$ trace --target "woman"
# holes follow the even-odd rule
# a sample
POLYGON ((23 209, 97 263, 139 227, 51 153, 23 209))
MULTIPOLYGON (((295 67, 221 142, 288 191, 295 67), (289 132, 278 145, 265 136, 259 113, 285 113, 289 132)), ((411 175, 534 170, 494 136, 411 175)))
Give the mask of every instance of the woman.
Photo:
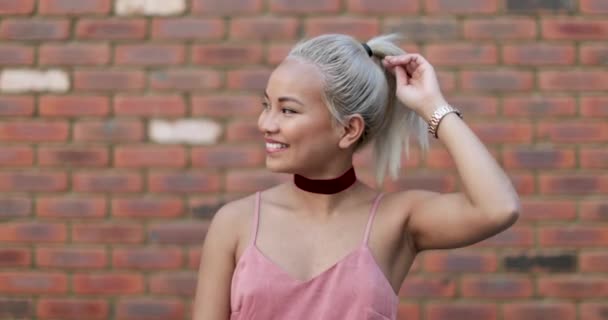
POLYGON ((423 250, 463 247, 485 239, 509 227, 518 217, 519 199, 508 178, 478 138, 461 119, 459 111, 449 106, 442 95, 433 67, 420 55, 405 53, 386 36, 374 38, 364 45, 346 35, 323 35, 298 44, 272 74, 265 90, 264 107, 257 123, 266 141, 266 165, 271 171, 294 174, 294 180, 227 204, 218 211, 210 224, 203 248, 194 308, 194 320, 241 319, 256 320, 285 319, 289 320, 396 319, 398 291, 416 255, 423 250), (427 123, 431 136, 440 140, 452 156, 464 187, 464 193, 444 194, 422 190, 412 190, 383 194, 357 180, 352 164, 354 153, 368 143, 373 143, 378 183, 382 181, 387 170, 395 177, 398 171, 402 149, 410 135, 416 136, 424 149, 428 146, 427 123))

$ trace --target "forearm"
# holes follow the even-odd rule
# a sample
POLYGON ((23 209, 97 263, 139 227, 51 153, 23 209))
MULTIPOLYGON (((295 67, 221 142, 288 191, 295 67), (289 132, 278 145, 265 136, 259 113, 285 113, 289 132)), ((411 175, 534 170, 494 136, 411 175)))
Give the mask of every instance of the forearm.
POLYGON ((473 131, 453 112, 444 117, 440 124, 438 131, 439 140, 445 145, 455 164, 467 196, 474 206, 487 213, 494 214, 510 214, 519 211, 519 201, 518 196, 509 178, 473 131))

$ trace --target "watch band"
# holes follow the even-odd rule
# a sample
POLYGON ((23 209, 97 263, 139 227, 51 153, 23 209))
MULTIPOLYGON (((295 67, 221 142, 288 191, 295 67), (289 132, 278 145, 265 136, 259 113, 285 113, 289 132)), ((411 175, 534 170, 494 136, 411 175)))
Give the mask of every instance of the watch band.
POLYGON ((428 128, 428 132, 436 138, 438 138, 438 128, 441 121, 446 115, 453 112, 457 114, 461 119, 463 118, 462 113, 457 109, 449 105, 443 105, 435 110, 430 119, 428 128))

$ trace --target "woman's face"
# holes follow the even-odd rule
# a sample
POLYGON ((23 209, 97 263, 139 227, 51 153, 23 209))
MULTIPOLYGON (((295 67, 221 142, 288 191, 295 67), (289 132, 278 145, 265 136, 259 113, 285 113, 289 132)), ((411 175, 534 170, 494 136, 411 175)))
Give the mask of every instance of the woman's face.
POLYGON ((332 117, 323 99, 323 79, 320 71, 311 64, 290 58, 286 60, 274 70, 269 79, 265 93, 264 102, 264 108, 258 120, 258 127, 264 135, 266 144, 266 167, 274 172, 296 173, 309 176, 322 175, 324 170, 328 170, 332 166, 327 162, 340 157, 335 157, 340 150, 338 146, 339 132, 332 124, 332 117))

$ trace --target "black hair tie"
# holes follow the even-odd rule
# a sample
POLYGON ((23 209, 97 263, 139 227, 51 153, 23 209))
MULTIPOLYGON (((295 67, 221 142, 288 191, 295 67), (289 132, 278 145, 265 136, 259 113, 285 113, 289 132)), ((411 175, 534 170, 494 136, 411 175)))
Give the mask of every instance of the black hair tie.
POLYGON ((365 43, 362 43, 362 45, 368 54, 370 58, 371 56, 372 58, 373 54, 372 49, 365 43))

